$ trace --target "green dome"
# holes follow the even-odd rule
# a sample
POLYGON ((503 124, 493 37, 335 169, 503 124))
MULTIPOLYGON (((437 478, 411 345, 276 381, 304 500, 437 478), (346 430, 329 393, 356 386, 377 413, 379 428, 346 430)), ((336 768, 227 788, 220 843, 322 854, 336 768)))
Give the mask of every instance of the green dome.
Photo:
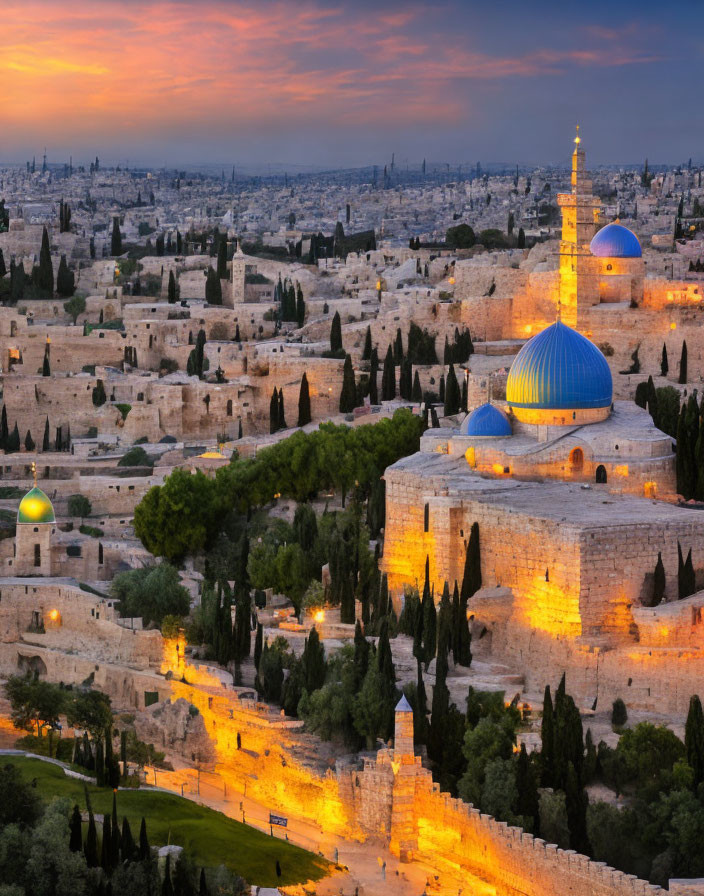
POLYGON ((21 501, 18 509, 17 522, 22 523, 34 524, 39 523, 51 523, 55 522, 55 516, 53 507, 48 497, 42 490, 35 486, 27 493, 21 501))

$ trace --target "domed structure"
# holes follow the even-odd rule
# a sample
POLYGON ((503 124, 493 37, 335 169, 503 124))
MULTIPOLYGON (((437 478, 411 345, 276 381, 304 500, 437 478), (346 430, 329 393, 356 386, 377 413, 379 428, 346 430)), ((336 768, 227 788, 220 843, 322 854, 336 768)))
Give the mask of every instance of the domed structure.
POLYGON ((17 516, 17 522, 22 524, 55 523, 55 516, 53 507, 47 495, 35 485, 23 498, 20 503, 17 516))
POLYGON ((598 231, 591 241, 590 248, 592 255, 602 258, 640 258, 642 254, 641 246, 637 237, 632 231, 619 223, 615 222, 607 225, 598 231))
POLYGON ((474 409, 463 421, 460 428, 460 434, 465 436, 484 437, 504 437, 512 435, 511 425, 506 415, 497 407, 487 402, 474 409))
POLYGON ((507 380, 506 399, 517 419, 523 422, 547 425, 581 424, 605 419, 608 415, 612 400, 612 377, 607 361, 599 349, 585 337, 558 320, 524 345, 513 362, 507 380))

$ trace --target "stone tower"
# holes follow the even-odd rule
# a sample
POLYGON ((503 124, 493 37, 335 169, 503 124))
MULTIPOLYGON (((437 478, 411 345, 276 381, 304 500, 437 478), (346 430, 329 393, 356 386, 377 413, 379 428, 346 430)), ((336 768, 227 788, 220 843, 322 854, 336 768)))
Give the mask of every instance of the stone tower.
POLYGON ((51 576, 51 540, 56 530, 55 517, 53 507, 48 497, 36 484, 36 470, 33 463, 34 487, 23 497, 18 509, 15 544, 14 574, 18 576, 51 576))
POLYGON ((239 240, 237 240, 236 249, 231 262, 231 292, 232 308, 245 302, 245 298, 246 257, 242 251, 239 240))
POLYGON ((395 708, 394 756, 396 761, 400 761, 405 757, 411 757, 411 761, 414 762, 414 734, 413 711, 404 694, 395 708))
POLYGON ((558 203, 562 212, 562 236, 560 244, 560 308, 562 320, 571 327, 577 327, 579 323, 579 309, 599 303, 598 273, 588 246, 598 227, 600 200, 592 195, 592 182, 588 177, 585 164, 585 157, 578 128, 572 157, 571 192, 558 195, 558 203))

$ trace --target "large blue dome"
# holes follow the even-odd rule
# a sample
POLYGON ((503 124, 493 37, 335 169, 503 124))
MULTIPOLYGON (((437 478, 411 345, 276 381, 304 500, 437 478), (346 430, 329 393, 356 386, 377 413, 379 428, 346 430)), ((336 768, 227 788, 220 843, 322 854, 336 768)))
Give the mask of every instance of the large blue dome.
POLYGON ((518 353, 509 371, 506 390, 507 403, 515 408, 572 410, 610 407, 612 400, 612 377, 607 361, 599 349, 585 337, 558 320, 527 342, 518 353))
POLYGON ((619 223, 610 223, 597 232, 590 244, 590 251, 595 256, 603 258, 640 258, 643 253, 638 239, 633 232, 619 223))
POLYGON ((460 428, 460 435, 479 437, 503 437, 512 435, 511 425, 506 415, 497 407, 489 403, 484 403, 473 410, 463 421, 460 428))

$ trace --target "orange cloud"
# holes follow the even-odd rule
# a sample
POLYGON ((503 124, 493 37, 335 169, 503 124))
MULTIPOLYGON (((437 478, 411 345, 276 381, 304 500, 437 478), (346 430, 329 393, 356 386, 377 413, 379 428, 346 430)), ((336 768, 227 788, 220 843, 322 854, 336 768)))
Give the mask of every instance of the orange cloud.
POLYGON ((639 63, 650 58, 614 45, 571 51, 539 50, 515 57, 485 54, 469 48, 467 36, 427 27, 427 6, 369 14, 369 10, 304 3, 209 0, 187 3, 152 0, 77 0, 69 4, 38 0, 4 0, 0 34, 0 102, 5 138, 28 142, 51 133, 66 142, 93 141, 98 134, 117 134, 125 145, 130 135, 218 134, 234 138, 245 129, 316 125, 364 127, 448 123, 467 114, 468 99, 451 86, 459 79, 482 81, 559 73, 567 65, 598 66, 639 63))

